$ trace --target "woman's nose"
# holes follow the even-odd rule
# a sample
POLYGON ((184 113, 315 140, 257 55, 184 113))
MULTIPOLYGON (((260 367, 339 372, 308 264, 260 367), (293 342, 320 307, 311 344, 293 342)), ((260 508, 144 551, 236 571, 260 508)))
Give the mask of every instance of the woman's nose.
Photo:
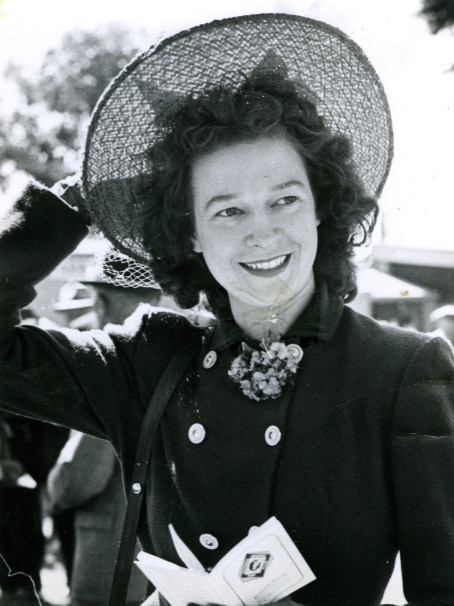
POLYGON ((250 221, 248 223, 246 235, 246 243, 250 246, 262 246, 270 243, 279 237, 279 229, 274 220, 265 213, 258 213, 250 217, 250 221))

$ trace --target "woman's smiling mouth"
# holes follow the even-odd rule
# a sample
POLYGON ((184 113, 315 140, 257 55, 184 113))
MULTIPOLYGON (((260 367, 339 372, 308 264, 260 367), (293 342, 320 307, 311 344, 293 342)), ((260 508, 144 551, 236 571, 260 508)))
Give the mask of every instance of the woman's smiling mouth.
POLYGON ((249 263, 240 262, 240 265, 250 273, 254 275, 270 277, 274 275, 278 275, 281 271, 287 267, 291 254, 283 255, 268 260, 251 262, 249 263))

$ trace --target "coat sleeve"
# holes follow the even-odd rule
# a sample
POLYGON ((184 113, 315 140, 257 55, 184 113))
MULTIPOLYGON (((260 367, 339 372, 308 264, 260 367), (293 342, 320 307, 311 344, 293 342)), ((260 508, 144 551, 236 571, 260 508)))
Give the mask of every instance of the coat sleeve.
POLYGON ((115 468, 116 456, 110 442, 76 432, 71 437, 63 449, 59 458, 49 474, 47 485, 50 498, 54 507, 58 510, 77 508, 83 505, 104 491, 112 478, 115 468))
POLYGON ((453 353, 449 344, 439 337, 427 342, 416 351, 404 375, 396 404, 392 440, 392 457, 394 492, 396 499, 400 553, 405 597, 411 603, 421 605, 454 605, 454 370, 453 353))
POLYGON ((137 434, 146 407, 162 372, 181 340, 187 335, 188 323, 183 316, 144 305, 120 327, 82 332, 68 329, 46 331, 34 326, 19 326, 20 309, 31 301, 34 295, 33 286, 51 272, 55 266, 72 251, 88 230, 79 214, 47 189, 31 185, 24 195, 4 216, 0 224, 0 408, 13 413, 69 427, 97 437, 110 439, 117 450, 125 450, 137 434))
POLYGON ((45 331, 33 326, 19 326, 21 309, 34 298, 34 286, 51 272, 76 246, 87 235, 87 227, 77 212, 48 190, 38 185, 30 185, 20 199, 0 219, 0 407, 7 411, 59 424, 101 437, 106 437, 106 422, 110 413, 106 412, 102 420, 95 408, 114 411, 116 403, 133 399, 134 384, 131 358, 134 340, 120 336, 115 338, 102 331, 89 331, 85 334, 75 330, 45 331))
POLYGON ((20 323, 20 310, 31 302, 35 296, 34 286, 48 275, 64 258, 70 254, 87 234, 87 227, 78 212, 69 206, 61 199, 39 184, 30 184, 18 201, 3 211, 0 217, 0 355, 6 350, 14 327, 20 323))

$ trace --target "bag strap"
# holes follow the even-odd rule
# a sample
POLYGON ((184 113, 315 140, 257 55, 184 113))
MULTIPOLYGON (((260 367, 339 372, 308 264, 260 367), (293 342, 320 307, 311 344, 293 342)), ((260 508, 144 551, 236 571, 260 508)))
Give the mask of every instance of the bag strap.
POLYGON ((146 412, 140 433, 131 483, 128 493, 127 506, 122 534, 120 542, 109 601, 109 606, 124 606, 126 599, 132 564, 135 552, 138 528, 151 452, 152 443, 158 426, 167 404, 173 392, 198 349, 192 336, 186 340, 181 342, 175 354, 171 359, 162 376, 156 388, 146 412))
POLYGON ((0 459, 11 459, 10 443, 11 433, 11 429, 9 425, 0 412, 0 459))

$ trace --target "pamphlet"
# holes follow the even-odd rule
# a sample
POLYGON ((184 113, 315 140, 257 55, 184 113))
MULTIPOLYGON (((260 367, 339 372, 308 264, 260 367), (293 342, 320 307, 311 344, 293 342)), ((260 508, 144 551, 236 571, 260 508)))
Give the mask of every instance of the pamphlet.
POLYGON ((138 554, 136 564, 168 602, 173 606, 185 606, 189 603, 204 604, 221 604, 227 606, 256 606, 280 600, 314 580, 316 577, 283 526, 276 518, 272 517, 262 525, 254 529, 219 561, 210 572, 205 571, 202 565, 177 534, 171 524, 169 528, 177 553, 188 568, 182 567, 142 551, 138 554))

